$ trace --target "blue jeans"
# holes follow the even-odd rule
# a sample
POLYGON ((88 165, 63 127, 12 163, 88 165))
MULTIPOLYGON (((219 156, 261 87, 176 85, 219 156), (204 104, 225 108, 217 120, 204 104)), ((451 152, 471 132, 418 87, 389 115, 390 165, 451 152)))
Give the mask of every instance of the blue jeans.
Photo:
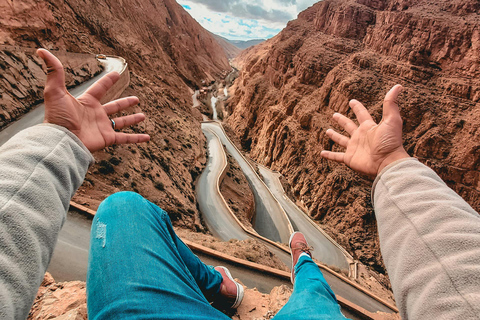
MULTIPOLYGON (((226 315, 212 307, 206 298, 211 299, 218 293, 222 279, 221 275, 211 267, 206 265, 176 236, 167 213, 138 194, 131 192, 121 192, 108 197, 99 207, 92 226, 87 279, 87 302, 89 319, 182 319, 230 319, 226 315)), ((293 293, 289 301, 274 319, 343 319, 335 296, 316 265, 307 257, 301 257, 295 267, 296 277, 293 293)))

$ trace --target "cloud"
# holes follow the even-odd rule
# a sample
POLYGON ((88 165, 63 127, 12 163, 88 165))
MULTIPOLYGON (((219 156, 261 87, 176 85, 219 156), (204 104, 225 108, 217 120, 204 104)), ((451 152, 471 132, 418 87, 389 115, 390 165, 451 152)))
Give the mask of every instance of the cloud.
POLYGON ((177 0, 177 2, 183 6, 203 27, 212 32, 233 40, 267 39, 272 37, 282 30, 288 21, 295 19, 298 13, 318 1, 316 0, 177 0))
MULTIPOLYGON (((228 13, 240 18, 253 19, 260 19, 273 22, 281 22, 285 23, 294 18, 294 14, 292 10, 288 10, 288 11, 272 8, 264 1, 255 1, 251 2, 244 0, 191 0, 194 2, 205 5, 206 7, 215 12, 228 13)), ((277 0, 276 3, 280 4, 283 9, 287 6, 291 7, 291 6, 296 4, 296 0, 277 0)))

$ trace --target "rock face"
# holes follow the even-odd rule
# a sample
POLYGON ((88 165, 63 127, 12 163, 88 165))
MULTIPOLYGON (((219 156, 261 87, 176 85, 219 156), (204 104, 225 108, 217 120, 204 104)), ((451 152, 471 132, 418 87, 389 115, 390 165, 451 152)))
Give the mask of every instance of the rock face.
POLYGON ((65 320, 69 319, 76 320, 84 320, 88 319, 86 301, 86 289, 85 282, 76 281, 56 283, 53 277, 48 273, 46 273, 43 281, 38 291, 37 296, 31 309, 28 318, 30 320, 41 320, 48 319, 65 320))
MULTIPOLYGON (((199 219, 196 207, 193 181, 200 172, 205 160, 204 141, 199 122, 201 116, 198 111, 192 111, 192 101, 189 87, 194 88, 223 76, 231 69, 224 53, 216 41, 174 0, 152 1, 143 0, 131 1, 28 0, 20 2, 7 0, 0 3, 0 44, 28 48, 43 47, 71 52, 112 54, 124 57, 128 62, 131 75, 131 85, 124 95, 138 95, 142 104, 134 112, 144 111, 147 116, 147 122, 125 132, 140 131, 149 133, 152 138, 149 143, 136 146, 118 146, 93 154, 98 161, 87 174, 86 181, 74 199, 78 202, 95 208, 108 194, 123 190, 131 190, 139 192, 168 211, 173 220, 191 228, 199 219)), ((32 68, 38 70, 38 62, 32 68)))
POLYGON ((266 42, 242 52, 235 62, 244 69, 230 92, 235 91, 227 106, 230 115, 227 122, 241 140, 243 146, 254 159, 283 173, 292 186, 294 197, 307 208, 309 214, 356 257, 379 272, 384 272, 370 195, 371 181, 354 173, 342 165, 322 160, 319 155, 322 149, 331 149, 333 145, 324 132, 334 126, 331 117, 335 111, 354 117, 348 106, 348 101, 354 98, 364 103, 377 121, 381 119, 381 108, 384 95, 397 82, 406 88, 400 99, 401 114, 404 120, 404 144, 407 151, 431 167, 476 210, 480 209, 480 68, 480 4, 476 1, 443 0, 435 1, 395 0, 324 0, 304 11, 277 36, 266 42))
MULTIPOLYGON (((3 71, 0 75, 0 129, 30 110, 34 105, 43 99, 43 92, 46 76, 42 69, 42 60, 36 55, 34 50, 10 46, 2 46, 0 53, 0 67, 3 71)), ((88 80, 102 71, 102 67, 93 54, 80 54, 61 52, 54 52, 64 65, 66 76, 67 87, 71 87, 88 80)))

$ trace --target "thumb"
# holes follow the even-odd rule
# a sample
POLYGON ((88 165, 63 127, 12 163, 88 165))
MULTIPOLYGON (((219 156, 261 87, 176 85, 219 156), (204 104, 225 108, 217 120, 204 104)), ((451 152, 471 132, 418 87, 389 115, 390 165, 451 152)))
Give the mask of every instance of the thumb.
POLYGON ((388 123, 395 122, 401 120, 400 112, 398 106, 398 98, 399 94, 403 91, 403 87, 397 84, 386 94, 383 105, 383 120, 388 123))
POLYGON ((37 49, 37 53, 44 61, 46 65, 47 71, 47 80, 46 87, 54 89, 65 88, 65 75, 64 71, 63 66, 59 59, 47 50, 43 49, 37 49))

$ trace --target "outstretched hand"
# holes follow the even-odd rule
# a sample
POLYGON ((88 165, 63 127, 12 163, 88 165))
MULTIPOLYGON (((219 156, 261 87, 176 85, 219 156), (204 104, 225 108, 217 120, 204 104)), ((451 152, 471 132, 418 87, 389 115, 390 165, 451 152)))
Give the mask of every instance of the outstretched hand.
POLYGON ((322 151, 321 156, 327 159, 336 161, 345 164, 352 169, 360 173, 375 176, 384 168, 389 164, 400 159, 410 157, 403 148, 402 131, 402 121, 397 102, 398 96, 403 90, 402 86, 396 85, 386 95, 383 106, 383 116, 381 122, 377 125, 365 107, 358 100, 351 100, 350 105, 356 116, 359 123, 358 127, 353 121, 338 113, 333 114, 333 119, 351 136, 349 138, 330 129, 325 133, 335 142, 346 149, 345 152, 340 152, 322 151))
MULTIPOLYGON (((44 122, 58 125, 66 128, 76 135, 91 152, 97 151, 114 144, 138 143, 149 141, 150 137, 146 134, 128 134, 115 131, 108 116, 138 104, 138 98, 133 96, 116 100, 102 105, 99 101, 121 76, 116 72, 111 72, 100 79, 78 98, 73 97, 66 89, 64 69, 60 61, 51 53, 44 49, 40 49, 36 52, 45 62, 47 69, 47 80, 44 92, 45 108, 45 115, 44 122)), ((145 119, 145 115, 141 113, 115 118, 115 129, 121 129, 139 123, 145 119)))

